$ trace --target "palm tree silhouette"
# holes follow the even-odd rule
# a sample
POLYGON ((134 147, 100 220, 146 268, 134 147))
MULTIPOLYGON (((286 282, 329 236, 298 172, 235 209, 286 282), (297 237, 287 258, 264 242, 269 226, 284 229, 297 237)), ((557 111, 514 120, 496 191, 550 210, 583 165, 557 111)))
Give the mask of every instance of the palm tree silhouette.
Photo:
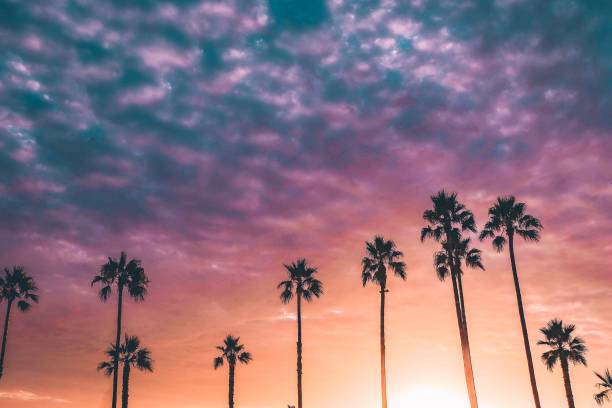
MULTIPOLYGON (((113 286, 115 286, 118 294, 115 351, 119 351, 120 347, 123 298, 124 289, 126 289, 129 296, 137 301, 143 301, 147 293, 147 288, 149 281, 141 265, 141 261, 137 259, 132 259, 128 261, 126 252, 121 252, 120 256, 118 260, 109 257, 107 262, 101 266, 99 274, 95 276, 90 285, 100 284, 102 287, 99 292, 99 296, 102 301, 106 302, 112 293, 113 286)), ((118 375, 119 355, 116 355, 113 373, 113 381, 112 408, 116 408, 117 402, 118 375)))
POLYGON ((215 370, 222 366, 223 366, 225 360, 229 367, 229 391, 228 398, 229 408, 234 408, 234 396, 235 374, 235 369, 237 362, 248 364, 252 359, 251 353, 244 351, 244 345, 239 343, 240 337, 235 337, 231 335, 227 335, 222 346, 217 346, 217 348, 221 353, 221 355, 215 358, 213 363, 215 370))
POLYGON ((3 332, 2 347, 0 353, 0 379, 3 374, 3 366, 6 349, 8 331, 11 308, 14 302, 17 301, 17 306, 20 311, 25 312, 29 310, 32 302, 38 303, 39 296, 35 293, 38 289, 32 277, 28 276, 23 267, 15 266, 11 269, 7 268, 4 269, 4 277, 0 277, 0 301, 6 301, 7 305, 3 332))
MULTIPOLYGON (((453 253, 455 264, 458 266, 460 274, 464 274, 461 267, 462 263, 471 268, 479 268, 483 270, 485 269, 482 263, 481 254, 482 252, 478 249, 469 247, 470 239, 466 238, 461 240, 455 247, 453 253)), ((434 265, 438 278, 443 282, 451 274, 450 269, 450 264, 448 256, 449 250, 446 242, 442 242, 443 250, 436 252, 434 258, 434 265)))
POLYGON ((381 236, 376 236, 372 242, 366 242, 367 255, 362 260, 362 281, 364 288, 369 281, 380 287, 380 343, 381 365, 381 386, 382 408, 387 408, 386 378, 385 355, 385 295, 388 291, 387 286, 387 270, 390 269, 397 276, 404 280, 406 280, 405 263, 399 260, 404 254, 396 248, 396 244, 391 240, 386 240, 381 236))
POLYGON ((610 396, 612 393, 612 376, 608 368, 604 374, 595 373, 601 382, 596 385, 601 391, 593 396, 598 405, 603 405, 603 403, 610 400, 610 396))
POLYGON ((288 265, 284 265, 288 275, 288 280, 283 281, 276 287, 282 289, 280 296, 282 302, 285 304, 289 303, 294 296, 296 296, 297 310, 297 377, 298 399, 298 408, 302 408, 302 342, 301 319, 301 298, 308 302, 312 301, 314 297, 319 298, 323 293, 323 286, 321 282, 312 276, 317 272, 317 269, 308 265, 305 259, 300 259, 288 265))
MULTIPOLYGON (((467 322, 462 283, 462 275, 459 261, 456 257, 462 241, 461 232, 466 231, 476 232, 476 225, 472 212, 466 209, 464 205, 458 202, 456 193, 448 193, 443 189, 435 195, 430 197, 434 208, 423 211, 423 219, 429 224, 421 230, 421 241, 430 238, 442 243, 442 251, 446 252, 447 265, 450 272, 455 302, 455 306, 461 342, 467 389, 471 408, 477 408, 478 404, 472 365, 467 322)), ((434 256, 439 257, 439 252, 434 256)))
POLYGON ((585 366, 588 365, 584 356, 587 350, 585 343, 580 337, 574 337, 573 333, 575 329, 574 324, 564 325, 562 320, 554 319, 549 321, 546 327, 539 329, 544 336, 544 340, 539 340, 537 344, 550 347, 550 349, 542 354, 541 358, 548 370, 552 371, 558 361, 561 366, 563 375, 565 390, 569 408, 575 408, 569 373, 569 361, 576 365, 581 364, 585 366))
POLYGON ((514 196, 507 197, 498 197, 496 202, 488 211, 489 219, 480 235, 480 239, 493 238, 492 244, 498 252, 502 251, 506 243, 508 243, 511 264, 522 332, 530 379, 534 402, 536 408, 541 408, 535 374, 523 305, 521 290, 517 271, 514 248, 514 237, 517 235, 528 241, 539 241, 539 235, 542 225, 540 221, 531 215, 525 213, 526 203, 517 202, 514 196))
POLYGON ((140 340, 135 336, 129 336, 126 334, 123 344, 121 344, 118 352, 113 344, 107 349, 106 353, 109 358, 108 361, 101 362, 98 366, 98 370, 103 370, 108 377, 115 372, 115 357, 118 353, 120 362, 123 366, 122 401, 122 408, 128 408, 129 386, 129 381, 130 371, 132 367, 142 371, 153 371, 151 355, 149 350, 140 346, 140 340))

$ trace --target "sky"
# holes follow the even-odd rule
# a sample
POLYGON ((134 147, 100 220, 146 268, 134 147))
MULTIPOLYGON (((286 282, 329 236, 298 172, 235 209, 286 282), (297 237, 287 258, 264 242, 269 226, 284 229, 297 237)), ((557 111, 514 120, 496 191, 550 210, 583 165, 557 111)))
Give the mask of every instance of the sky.
MULTIPOLYGON (((116 297, 103 304, 89 284, 108 256, 117 257, 122 250, 141 261, 152 283, 145 302, 124 304, 124 331, 138 336, 153 353, 154 373, 132 372, 130 406, 134 408, 214 408, 227 406, 227 371, 212 369, 216 347, 228 333, 238 335, 255 360, 237 369, 236 402, 242 408, 284 407, 295 404, 295 304, 282 305, 276 285, 284 278, 283 264, 304 256, 318 269, 326 294, 304 308, 304 403, 309 407, 370 407, 379 405, 378 295, 375 288, 360 286, 360 260, 375 233, 396 241, 407 265, 408 280, 391 279, 387 307, 387 370, 390 407, 468 408, 450 282, 438 282, 432 264, 436 243, 418 241, 423 211, 430 206, 429 196, 443 188, 456 192, 482 227, 489 207, 498 195, 514 194, 544 225, 541 243, 517 243, 517 256, 542 405, 551 408, 565 405, 560 371, 548 372, 539 360, 538 329, 555 316, 575 325, 587 344, 589 366, 570 368, 577 407, 594 407, 595 375, 612 365, 611 283, 612 219, 612 4, 607 1, 260 0, 184 1, 0 0, 0 266, 23 265, 40 286, 41 302, 29 312, 12 314, 0 403, 1 408, 108 408, 112 382, 95 370, 114 334, 116 297)), ((474 369, 481 408, 512 408, 533 406, 507 253, 496 253, 489 242, 473 244, 482 249, 486 271, 468 270, 464 282, 474 369)))

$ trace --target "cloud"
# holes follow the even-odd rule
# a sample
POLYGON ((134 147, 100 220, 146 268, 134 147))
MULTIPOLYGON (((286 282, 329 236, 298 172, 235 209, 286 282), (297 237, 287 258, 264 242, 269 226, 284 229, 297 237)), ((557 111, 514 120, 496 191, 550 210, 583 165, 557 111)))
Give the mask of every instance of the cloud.
POLYGON ((0 399, 5 399, 18 401, 23 402, 34 402, 47 401, 59 403, 69 403, 70 401, 63 399, 49 396, 39 395, 35 393, 22 390, 18 390, 16 391, 6 391, 0 392, 0 399))

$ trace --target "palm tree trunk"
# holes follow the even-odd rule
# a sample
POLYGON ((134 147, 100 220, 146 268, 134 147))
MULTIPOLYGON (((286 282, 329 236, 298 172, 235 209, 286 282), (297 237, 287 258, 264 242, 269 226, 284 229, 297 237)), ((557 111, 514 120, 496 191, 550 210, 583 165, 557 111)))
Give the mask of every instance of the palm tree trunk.
POLYGON ((129 386, 130 365, 129 364, 124 362, 123 371, 123 375, 122 398, 122 408, 128 408, 129 386))
POLYGON ((466 313, 466 309, 464 301, 464 297, 462 283, 462 277, 461 273, 458 273, 457 276, 458 287, 462 317, 463 327, 465 339, 468 361, 472 378, 472 382, 474 382, 473 378, 473 374, 471 354, 471 350, 469 340, 469 333, 467 320, 466 313))
POLYGON ((530 345, 524 312, 521 290, 516 265, 513 242, 513 232, 508 232, 509 244, 509 248, 511 264, 517 300, 519 314, 522 332, 530 379, 534 402, 536 408, 541 408, 538 391, 530 345))
POLYGON ((459 295, 461 312, 462 316, 464 341, 465 345, 461 347, 465 349, 465 356, 467 363, 469 374, 469 393, 470 399, 472 406, 478 406, 477 400, 477 396, 475 386, 475 379, 473 374, 473 370, 471 354, 471 350, 469 340, 468 324, 467 322, 466 311, 463 292, 462 281, 461 273, 457 273, 457 278, 459 295))
POLYGON ((302 408, 302 342, 301 319, 301 296, 299 292, 297 295, 297 328, 298 332, 297 347, 297 377, 298 399, 298 408, 302 408))
POLYGON ((457 275, 452 272, 453 293, 454 291, 455 305, 457 318, 460 335, 461 346, 464 366, 464 374, 465 374, 467 390, 471 408, 478 408, 477 396, 475 388, 475 383, 474 379, 468 338, 463 319, 463 313, 460 292, 459 292, 457 275))
POLYGON ((113 380, 112 403, 112 408, 116 408, 117 404, 118 381, 119 361, 119 353, 121 334, 122 308, 123 286, 120 284, 118 287, 118 298, 117 321, 116 333, 115 352, 114 361, 113 380))
POLYGON ((564 384, 569 408, 575 408, 574 400, 571 385, 569 373, 569 368, 567 359, 562 357, 561 359, 561 363, 563 374, 564 384))
POLYGON ((229 367, 229 393, 228 398, 229 408, 234 408, 234 394, 235 368, 234 364, 230 364, 229 367))
POLYGON ((386 378, 385 355, 385 297, 386 289, 384 285, 383 285, 380 292, 381 296, 380 305, 380 343, 381 365, 381 388, 382 408, 387 408, 386 378))
POLYGON ((7 301, 7 306, 4 327, 3 334, 2 345, 0 353, 0 379, 2 378, 3 372, 3 366, 6 349, 8 329, 9 323, 10 313, 12 304, 12 300, 7 301))

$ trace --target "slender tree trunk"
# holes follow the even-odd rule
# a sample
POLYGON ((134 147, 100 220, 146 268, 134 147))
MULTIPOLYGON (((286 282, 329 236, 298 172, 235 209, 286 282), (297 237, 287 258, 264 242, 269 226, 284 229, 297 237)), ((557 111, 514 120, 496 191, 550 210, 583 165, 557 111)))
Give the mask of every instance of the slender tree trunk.
MULTIPOLYGON (((466 384, 471 408, 478 408, 477 396, 475 386, 468 335, 467 330, 467 323, 460 271, 458 265, 456 265, 453 253, 453 244, 451 244, 449 249, 447 249, 447 255, 451 273, 457 318, 459 328, 464 368, 464 372, 466 379, 466 384)), ((447 243, 451 238, 450 228, 446 228, 447 243)))
POLYGON ((530 379, 534 402, 536 408, 541 408, 534 368, 527 328, 523 305, 521 290, 517 271, 513 241, 513 232, 508 232, 509 244, 509 249, 514 282, 515 289, 520 320, 524 344, 530 379))
POLYGON ((462 283, 462 276, 460 272, 457 275, 458 288, 460 301, 460 305, 462 314, 463 330, 464 330, 465 342, 467 346, 466 350, 467 350, 468 361, 472 378, 472 381, 474 381, 471 356, 471 350, 469 340, 469 333, 467 320, 466 313, 462 283))
POLYGON ((234 408, 234 385, 235 377, 235 365, 233 364, 229 364, 229 393, 228 398, 229 408, 234 408))
POLYGON ((475 388, 475 384, 471 360, 471 356, 466 328, 463 322, 463 313, 461 305, 461 299, 458 284, 457 275, 452 272, 452 277, 453 288, 457 318, 460 335, 461 346, 466 384, 471 408, 478 408, 477 396, 475 388))
POLYGON ((461 316, 462 323, 464 327, 464 332, 468 333, 467 332, 467 320, 465 307, 463 291, 462 282, 462 274, 459 272, 456 273, 458 288, 459 298, 460 302, 461 316))
POLYGON ((567 359, 562 357, 561 360, 561 365, 563 373, 564 384, 569 408, 575 408, 574 400, 571 385, 569 373, 569 368, 567 359))
POLYGON ((116 333, 115 352, 114 360, 113 381, 112 404, 112 408, 116 408, 117 404, 118 379, 119 363, 119 352, 121 336, 122 307, 123 291, 123 285, 120 284, 118 287, 118 298, 117 321, 116 333))
POLYGON ((387 408, 386 376, 385 357, 385 297, 386 289, 384 285, 383 285, 380 292, 381 296, 380 303, 380 343, 381 365, 381 388, 382 408, 387 408))
POLYGON ((453 251, 456 244, 449 217, 445 223, 444 230, 448 247, 446 251, 451 272, 451 276, 453 283, 453 293, 455 297, 455 310, 457 314, 457 323, 459 326, 459 336, 461 340, 461 352, 463 356, 463 370, 465 374, 465 380, 471 408, 478 408, 478 399, 476 393, 476 387, 474 379, 474 371, 472 367, 472 356, 470 350, 470 345, 467 328, 467 321, 465 309, 465 304, 463 300, 463 286, 461 282, 461 272, 459 267, 456 263, 453 255, 453 251))
POLYGON ((470 384, 469 386, 473 395, 474 396, 470 397, 471 402, 477 406, 477 396, 475 386, 475 379, 473 374, 473 370, 471 354, 471 349, 469 339, 469 333, 465 307, 463 291, 462 282, 462 278, 461 273, 458 273, 457 276, 458 287, 462 316, 464 335, 465 348, 465 352, 467 360, 467 364, 469 368, 470 378, 470 384))
POLYGON ((302 408, 302 340, 301 317, 301 296, 299 292, 297 295, 297 331, 298 329, 297 337, 297 377, 298 399, 298 408, 302 408))
POLYGON ((123 374, 122 397, 122 408, 128 408, 129 388, 130 365, 124 362, 123 370, 123 374))
POLYGON ((2 345, 0 353, 0 379, 2 378, 3 372, 3 366, 6 349, 8 329, 9 323, 10 313, 13 300, 9 300, 7 303, 6 315, 5 318, 3 334, 2 345))

